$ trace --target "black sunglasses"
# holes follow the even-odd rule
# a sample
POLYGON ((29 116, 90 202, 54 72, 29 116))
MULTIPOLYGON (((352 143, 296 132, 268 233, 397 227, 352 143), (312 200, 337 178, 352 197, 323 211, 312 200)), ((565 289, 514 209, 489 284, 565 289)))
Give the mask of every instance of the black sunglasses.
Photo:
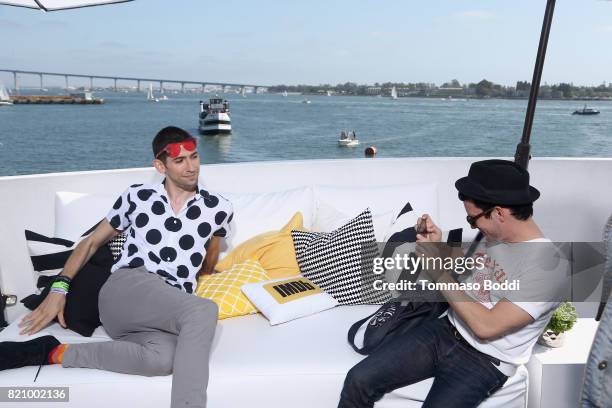
POLYGON ((476 224, 478 219, 484 216, 488 216, 494 209, 494 207, 493 207, 478 214, 474 216, 469 216, 471 215, 466 216, 466 219, 468 223, 471 227, 473 229, 477 228, 476 224))

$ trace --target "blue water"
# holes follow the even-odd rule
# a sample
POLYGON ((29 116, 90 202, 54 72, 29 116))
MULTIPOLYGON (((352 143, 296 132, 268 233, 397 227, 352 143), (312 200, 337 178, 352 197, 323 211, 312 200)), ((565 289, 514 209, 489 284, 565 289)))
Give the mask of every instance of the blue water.
MULTIPOLYGON (((199 147, 204 163, 216 163, 248 161, 363 157, 364 147, 374 144, 378 149, 378 157, 447 156, 512 156, 521 136, 527 100, 477 100, 448 102, 438 99, 402 98, 394 101, 387 98, 366 97, 310 96, 311 104, 302 104, 303 96, 249 95, 246 99, 234 94, 226 96, 231 102, 233 134, 229 136, 202 136, 199 147), (355 130, 362 144, 355 148, 338 148, 336 141, 342 129, 355 130)), ((147 103, 144 94, 96 94, 105 98, 105 105, 18 105, 0 108, 0 176, 82 170, 140 167, 150 165, 152 156, 150 144, 155 133, 164 126, 176 125, 196 134, 200 95, 170 95, 170 100, 158 103, 147 103)), ((589 104, 602 112, 596 116, 572 116, 570 112, 582 106, 581 102, 557 101, 539 101, 532 134, 532 156, 593 157, 612 157, 612 102, 602 102, 589 104)))

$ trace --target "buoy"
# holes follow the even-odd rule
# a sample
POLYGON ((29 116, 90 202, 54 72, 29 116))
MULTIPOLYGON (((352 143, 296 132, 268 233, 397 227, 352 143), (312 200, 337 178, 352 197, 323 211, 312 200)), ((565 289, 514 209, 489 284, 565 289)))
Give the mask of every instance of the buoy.
POLYGON ((368 157, 372 157, 376 155, 377 153, 377 148, 374 146, 370 146, 365 149, 365 156, 368 157))

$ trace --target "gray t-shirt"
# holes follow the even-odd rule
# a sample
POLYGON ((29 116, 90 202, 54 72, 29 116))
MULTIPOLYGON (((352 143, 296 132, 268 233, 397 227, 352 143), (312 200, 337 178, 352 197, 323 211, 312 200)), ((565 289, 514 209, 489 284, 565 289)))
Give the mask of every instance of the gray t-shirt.
MULTIPOLYGON (((464 282, 471 283, 477 282, 481 284, 480 289, 466 292, 472 298, 491 310, 502 298, 510 301, 531 315, 534 320, 525 326, 513 332, 492 340, 481 340, 476 337, 465 322, 451 309, 448 314, 451 322, 468 342, 480 351, 494 357, 515 367, 528 361, 537 338, 544 330, 553 312, 566 297, 569 289, 569 263, 565 255, 550 240, 542 238, 519 243, 489 243, 475 252, 474 257, 483 256, 485 260, 483 269, 475 269, 465 277, 464 282), (487 288, 485 284, 492 284, 496 285, 515 283, 507 287, 497 286, 487 288)), ((509 376, 514 372, 504 372, 509 376)))

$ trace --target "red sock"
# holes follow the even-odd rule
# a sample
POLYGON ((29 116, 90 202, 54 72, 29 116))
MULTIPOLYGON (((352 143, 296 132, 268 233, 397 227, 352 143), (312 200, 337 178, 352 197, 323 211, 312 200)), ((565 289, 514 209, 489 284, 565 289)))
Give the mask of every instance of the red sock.
POLYGON ((69 345, 67 344, 61 344, 57 346, 48 354, 48 363, 51 364, 61 364, 63 359, 64 352, 65 352, 69 345))

